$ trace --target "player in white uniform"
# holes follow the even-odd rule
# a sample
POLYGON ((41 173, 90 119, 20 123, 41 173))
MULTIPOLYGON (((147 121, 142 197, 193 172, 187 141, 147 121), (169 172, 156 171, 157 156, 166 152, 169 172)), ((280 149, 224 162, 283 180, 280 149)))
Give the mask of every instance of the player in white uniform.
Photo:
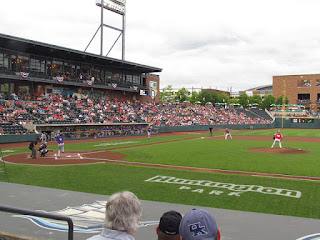
POLYGON ((226 141, 228 136, 229 136, 231 140, 232 138, 230 131, 229 132, 228 128, 226 128, 225 133, 225 139, 226 141))

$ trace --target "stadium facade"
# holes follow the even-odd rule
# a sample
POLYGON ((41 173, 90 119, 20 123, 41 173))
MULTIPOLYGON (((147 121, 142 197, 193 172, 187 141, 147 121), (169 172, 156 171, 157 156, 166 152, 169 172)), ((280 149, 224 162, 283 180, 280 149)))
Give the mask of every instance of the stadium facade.
POLYGON ((273 76, 273 95, 277 98, 283 95, 287 96, 289 100, 289 104, 294 104, 303 105, 307 109, 311 111, 318 112, 320 111, 320 74, 303 74, 301 75, 273 76))
POLYGON ((119 101, 126 100, 138 100, 142 102, 159 102, 159 85, 160 77, 154 73, 162 72, 161 68, 153 67, 131 62, 116 59, 57 46, 44 43, 2 34, 0 34, 0 90, 1 96, 7 98, 13 93, 21 95, 34 96, 53 93, 59 93, 65 96, 70 96, 85 97, 89 96, 96 97, 103 96, 110 100, 115 99, 119 101))

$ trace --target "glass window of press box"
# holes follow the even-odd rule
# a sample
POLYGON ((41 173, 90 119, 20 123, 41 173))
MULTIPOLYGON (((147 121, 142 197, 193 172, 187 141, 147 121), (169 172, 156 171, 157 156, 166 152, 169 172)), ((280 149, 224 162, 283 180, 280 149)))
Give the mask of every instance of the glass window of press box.
POLYGON ((64 77, 65 80, 70 81, 80 81, 90 80, 93 76, 96 84, 107 84, 112 82, 121 83, 131 86, 132 85, 143 85, 141 75, 133 72, 123 73, 118 70, 115 70, 101 66, 93 65, 86 63, 77 62, 41 56, 30 55, 13 51, 6 49, 0 48, 0 71, 5 71, 18 72, 23 71, 33 73, 29 76, 36 77, 64 77), (81 75, 83 79, 79 79, 81 75))
POLYGON ((298 87, 311 87, 311 80, 301 79, 299 79, 298 82, 298 87))

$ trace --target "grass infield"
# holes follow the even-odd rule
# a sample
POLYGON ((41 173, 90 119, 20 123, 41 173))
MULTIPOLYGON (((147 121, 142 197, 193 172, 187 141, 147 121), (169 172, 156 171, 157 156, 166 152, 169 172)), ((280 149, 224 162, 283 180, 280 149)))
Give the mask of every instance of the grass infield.
MULTIPOLYGON (((123 190, 133 191, 140 199, 237 210, 314 218, 320 218, 320 182, 310 181, 225 174, 162 168, 124 165, 124 164, 103 163, 103 164, 64 166, 33 166, 6 164, 10 182, 31 185, 107 195, 123 190), (147 180, 157 176, 166 176, 185 180, 167 182, 147 180), (202 180, 207 182, 191 182, 186 180, 202 180), (291 194, 289 190, 300 195, 291 194), (251 191, 245 191, 251 187, 251 191)), ((127 155, 126 161, 156 163, 163 164, 234 170, 320 177, 319 149, 316 143, 301 143, 291 142, 285 143, 285 147, 300 148, 311 152, 307 154, 268 154, 249 152, 246 148, 269 147, 273 141, 251 141, 239 140, 225 141, 220 138, 200 139, 203 135, 191 135, 197 138, 183 141, 174 141, 182 139, 190 138, 190 135, 169 137, 157 137, 150 140, 144 139, 138 139, 107 142, 96 142, 81 144, 69 144, 65 146, 66 150, 95 150, 134 145, 143 145, 138 147, 114 150, 127 155), (172 141, 156 145, 144 145, 148 143, 164 142, 172 141)), ((281 131, 286 136, 320 137, 320 130, 286 129, 281 131)), ((272 135, 275 130, 231 132, 233 135, 240 134, 272 135)), ((15 149, 16 153, 30 151, 26 149, 15 149)), ((56 146, 51 147, 56 151, 56 146)))

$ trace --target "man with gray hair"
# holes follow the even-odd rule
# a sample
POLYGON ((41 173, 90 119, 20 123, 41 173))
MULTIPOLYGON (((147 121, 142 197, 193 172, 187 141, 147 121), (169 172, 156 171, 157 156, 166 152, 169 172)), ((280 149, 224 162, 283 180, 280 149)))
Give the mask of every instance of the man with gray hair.
POLYGON ((87 240, 107 240, 111 239, 116 240, 134 240, 134 235, 139 227, 139 220, 142 215, 142 210, 141 203, 137 196, 131 192, 127 191, 123 191, 114 194, 110 196, 107 202, 106 207, 105 218, 103 226, 104 227, 101 233, 90 238, 87 240))

